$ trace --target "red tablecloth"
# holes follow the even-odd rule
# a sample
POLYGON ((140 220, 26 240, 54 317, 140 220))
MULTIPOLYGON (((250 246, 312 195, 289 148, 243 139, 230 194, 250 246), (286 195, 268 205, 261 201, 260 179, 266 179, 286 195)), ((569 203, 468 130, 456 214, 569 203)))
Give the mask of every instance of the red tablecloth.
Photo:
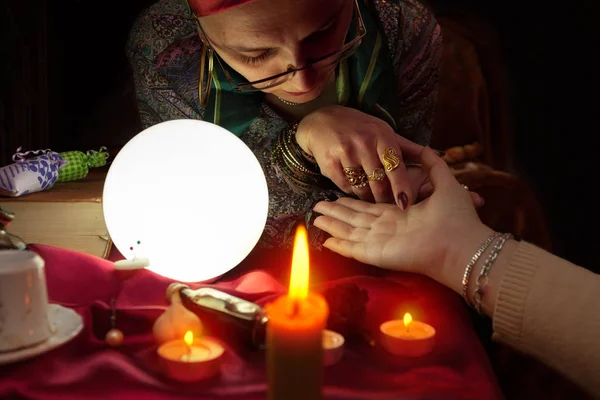
MULTIPOLYGON (((264 399, 266 392, 265 353, 259 350, 241 351, 228 347, 220 376, 210 381, 192 384, 184 384, 168 380, 159 372, 151 329, 154 321, 167 306, 164 297, 165 290, 172 281, 145 270, 126 277, 117 275, 110 261, 70 251, 39 245, 30 247, 45 259, 49 301, 75 309, 84 319, 85 327, 80 335, 62 346, 32 359, 0 366, 0 398, 56 399, 177 399, 193 397, 197 399, 264 399), (103 339, 110 326, 109 300, 116 295, 117 325, 125 334, 124 344, 116 349, 108 347, 103 339)), ((343 361, 325 369, 325 399, 497 399, 502 397, 487 357, 470 323, 468 315, 460 298, 431 280, 419 276, 384 271, 351 262, 329 252, 312 255, 312 276, 315 292, 353 283, 369 295, 364 331, 376 332, 380 323, 391 318, 401 318, 404 310, 410 310, 414 318, 433 324, 437 331, 436 346, 432 354, 418 359, 409 359, 393 356, 361 339, 348 341, 343 361)), ((255 251, 238 267, 211 286, 262 305, 285 290, 291 257, 289 252, 255 251)))

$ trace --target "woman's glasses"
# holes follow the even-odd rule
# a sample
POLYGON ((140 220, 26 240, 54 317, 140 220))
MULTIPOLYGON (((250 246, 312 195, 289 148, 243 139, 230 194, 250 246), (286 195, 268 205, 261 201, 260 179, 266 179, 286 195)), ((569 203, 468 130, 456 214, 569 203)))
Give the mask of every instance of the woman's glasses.
MULTIPOLYGON (((255 92, 275 87, 284 83, 292 79, 297 72, 309 69, 318 70, 337 64, 346 58, 350 57, 360 45, 366 33, 366 29, 358 5, 357 0, 354 1, 355 25, 356 32, 353 39, 343 45, 341 49, 309 62, 304 67, 298 68, 289 68, 285 71, 256 81, 234 84, 233 80, 228 72, 221 63, 220 57, 217 54, 217 59, 222 68, 229 83, 234 90, 240 92, 255 92)), ((196 19, 201 40, 207 45, 210 58, 214 52, 207 36, 202 29, 198 19, 196 19)), ((209 95, 211 89, 205 90, 202 89, 202 79, 204 75, 204 69, 202 64, 201 66, 200 87, 201 103, 205 104, 208 99, 204 97, 209 95)), ((212 71, 212 58, 209 61, 209 80, 211 79, 212 71)), ((201 62, 205 61, 203 56, 201 62)), ((210 87, 210 80, 207 85, 210 87)))

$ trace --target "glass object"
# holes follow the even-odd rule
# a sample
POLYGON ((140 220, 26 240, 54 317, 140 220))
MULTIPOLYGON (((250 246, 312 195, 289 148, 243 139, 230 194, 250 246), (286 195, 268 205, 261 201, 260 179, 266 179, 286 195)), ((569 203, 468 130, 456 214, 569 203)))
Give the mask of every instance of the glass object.
POLYGON ((13 221, 15 217, 14 213, 1 207, 0 208, 0 250, 27 250, 27 244, 19 237, 15 235, 11 234, 6 231, 6 227, 13 221))

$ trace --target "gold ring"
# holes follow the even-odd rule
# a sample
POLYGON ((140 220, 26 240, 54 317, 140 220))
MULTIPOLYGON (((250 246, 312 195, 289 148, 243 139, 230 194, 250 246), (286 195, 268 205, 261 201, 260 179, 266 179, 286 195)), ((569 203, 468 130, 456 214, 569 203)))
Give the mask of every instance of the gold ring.
POLYGON ((390 148, 386 148, 382 156, 383 158, 383 165, 385 168, 387 172, 392 171, 395 169, 400 165, 401 161, 394 148, 388 147, 390 148))
POLYGON ((368 185, 368 180, 366 175, 364 175, 364 178, 363 178, 357 183, 353 185, 350 185, 354 188, 362 188, 368 185))
POLYGON ((359 167, 345 167, 343 170, 347 180, 351 186, 360 188, 366 186, 368 179, 367 175, 363 169, 359 167))
POLYGON ((368 180, 375 181, 380 181, 384 180, 386 176, 383 168, 377 168, 371 173, 373 174, 368 175, 368 180))

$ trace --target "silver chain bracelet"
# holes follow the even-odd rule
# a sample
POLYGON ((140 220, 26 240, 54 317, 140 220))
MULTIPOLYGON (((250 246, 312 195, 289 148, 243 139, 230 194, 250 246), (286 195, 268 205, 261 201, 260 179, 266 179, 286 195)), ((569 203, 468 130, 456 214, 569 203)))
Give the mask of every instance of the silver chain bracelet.
POLYGON ((506 233, 501 236, 497 243, 493 247, 491 252, 482 267, 479 275, 477 279, 477 286, 473 293, 473 299, 474 307, 479 314, 482 315, 481 307, 482 305, 482 299, 484 294, 484 290, 488 283, 488 275, 495 261, 507 240, 508 240, 514 236, 510 233, 506 233))
POLYGON ((465 269, 462 281, 462 296, 467 304, 472 307, 473 307, 468 298, 468 288, 469 282, 473 267, 481 256, 489 246, 501 233, 495 232, 486 239, 486 240, 477 250, 467 265, 465 269))

